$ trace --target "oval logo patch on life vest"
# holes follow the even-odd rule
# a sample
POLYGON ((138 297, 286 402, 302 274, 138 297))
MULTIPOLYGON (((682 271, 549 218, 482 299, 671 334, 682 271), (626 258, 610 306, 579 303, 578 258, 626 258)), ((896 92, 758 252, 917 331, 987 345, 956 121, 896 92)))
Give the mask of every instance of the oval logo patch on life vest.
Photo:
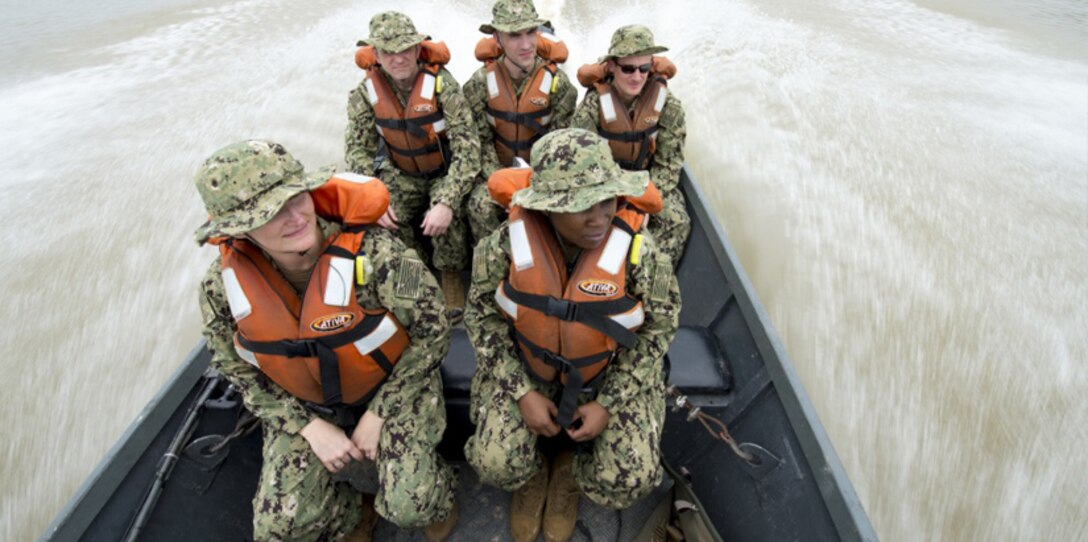
POLYGON ((579 283, 577 287, 581 291, 592 296, 605 297, 610 297, 614 295, 619 291, 619 287, 615 284, 609 281, 597 279, 588 279, 579 283))
POLYGON ((648 117, 644 119, 643 118, 643 123, 649 126, 657 123, 659 119, 659 117, 655 116, 651 117, 648 117))
POLYGON ((316 318, 310 325, 311 329, 315 331, 324 332, 334 331, 345 327, 353 321, 355 316, 349 312, 343 312, 316 318))
POLYGON ((434 110, 433 106, 430 104, 420 104, 413 107, 412 110, 417 113, 426 113, 430 112, 434 110))
POLYGON ((548 98, 536 97, 532 97, 528 100, 531 104, 536 106, 541 107, 547 106, 548 102, 548 98))

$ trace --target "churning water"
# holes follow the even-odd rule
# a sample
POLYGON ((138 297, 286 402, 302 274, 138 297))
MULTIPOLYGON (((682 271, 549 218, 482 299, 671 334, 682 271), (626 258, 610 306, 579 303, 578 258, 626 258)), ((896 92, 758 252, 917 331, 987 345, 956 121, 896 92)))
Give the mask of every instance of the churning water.
MULTIPOLYGON (((1009 0, 780 0, 772 2, 610 2, 537 2, 573 50, 567 72, 605 52, 612 29, 637 21, 651 26, 681 70, 672 85, 689 114, 687 155, 780 333, 879 535, 886 540, 1070 540, 1087 538, 1088 436, 1088 315, 1088 6, 1077 0, 1047 0, 1024 6, 1009 0)), ((0 483, 0 540, 30 540, 42 530, 200 336, 195 283, 214 253, 195 247, 190 233, 205 218, 191 178, 201 160, 224 144, 252 136, 280 141, 309 167, 341 161, 346 95, 360 77, 351 55, 372 14, 391 7, 411 14, 420 29, 448 42, 455 55, 451 70, 463 83, 476 66, 471 54, 479 24, 490 19, 490 2, 407 0, 393 4, 268 0, 112 0, 74 7, 60 0, 0 0, 0 243, 6 253, 0 267, 8 309, 0 317, 1 366, 8 375, 0 483)))

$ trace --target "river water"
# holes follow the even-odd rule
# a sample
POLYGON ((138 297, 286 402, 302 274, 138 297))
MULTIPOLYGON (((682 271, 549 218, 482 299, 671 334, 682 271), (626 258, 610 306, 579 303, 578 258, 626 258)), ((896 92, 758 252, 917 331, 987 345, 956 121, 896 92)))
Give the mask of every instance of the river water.
MULTIPOLYGON (((680 69, 671 87, 684 102, 689 124, 687 156, 770 314, 878 533, 884 540, 1088 540, 1087 476, 1088 304, 1088 8, 1083 1, 789 0, 750 2, 539 2, 537 8, 555 23, 573 53, 567 72, 605 52, 612 29, 635 21, 650 25, 680 69)), ((252 136, 280 141, 309 167, 342 161, 346 95, 361 76, 352 63, 354 44, 379 6, 359 2, 260 0, 107 0, 76 7, 60 0, 0 0, 0 242, 8 254, 0 264, 9 309, 0 314, 1 368, 9 375, 8 404, 0 413, 5 438, 0 453, 0 541, 36 538, 200 336, 195 283, 214 253, 195 247, 190 234, 205 217, 191 180, 198 164, 217 147, 252 136)), ((419 28, 452 45, 452 73, 463 82, 477 66, 471 55, 479 24, 490 19, 490 2, 405 0, 395 5, 412 16, 419 28)))

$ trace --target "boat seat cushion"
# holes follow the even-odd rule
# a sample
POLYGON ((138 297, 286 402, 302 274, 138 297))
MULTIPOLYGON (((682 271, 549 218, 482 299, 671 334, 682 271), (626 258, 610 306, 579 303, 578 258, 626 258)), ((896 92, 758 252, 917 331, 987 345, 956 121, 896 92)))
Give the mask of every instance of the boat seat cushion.
POLYGON ((726 393, 729 388, 729 380, 726 375, 725 362, 724 357, 713 336, 706 328, 699 326, 680 326, 666 356, 666 365, 669 375, 668 382, 688 394, 715 394, 726 393))
POLYGON ((459 326, 452 330, 450 347, 448 353, 441 366, 441 373, 446 397, 460 397, 465 398, 469 397, 470 387, 476 364, 474 349, 463 327, 459 326))

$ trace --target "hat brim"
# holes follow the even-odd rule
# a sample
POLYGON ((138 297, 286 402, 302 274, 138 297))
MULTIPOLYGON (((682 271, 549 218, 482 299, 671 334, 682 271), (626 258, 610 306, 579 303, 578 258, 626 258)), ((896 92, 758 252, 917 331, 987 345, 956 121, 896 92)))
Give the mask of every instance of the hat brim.
POLYGON ((579 188, 575 190, 553 191, 539 191, 529 187, 515 192, 511 204, 526 209, 567 213, 581 212, 602 201, 615 197, 636 197, 644 195, 650 180, 648 171, 628 171, 617 168, 618 172, 608 181, 591 186, 579 188))
POLYGON ((372 46, 381 51, 391 53, 399 53, 426 40, 430 39, 428 35, 418 34, 400 36, 392 40, 374 39, 370 38, 357 41, 357 45, 367 45, 372 46))
POLYGON ((333 167, 326 167, 310 173, 303 172, 292 179, 281 183, 259 195, 243 205, 215 219, 211 219, 197 229, 194 235, 198 244, 203 244, 212 238, 238 236, 258 228, 268 223, 283 207, 289 200, 300 193, 312 190, 324 184, 332 176, 333 167))
POLYGON ((550 21, 542 19, 535 19, 531 20, 526 20, 515 24, 487 23, 482 24, 479 28, 480 32, 487 34, 491 34, 497 31, 511 33, 523 31, 542 26, 551 26, 550 21))
POLYGON ((598 63, 604 62, 609 60, 626 58, 627 57, 637 56, 652 55, 668 51, 669 49, 663 46, 654 46, 646 49, 628 53, 624 51, 619 51, 618 54, 608 54, 599 58, 598 63))

